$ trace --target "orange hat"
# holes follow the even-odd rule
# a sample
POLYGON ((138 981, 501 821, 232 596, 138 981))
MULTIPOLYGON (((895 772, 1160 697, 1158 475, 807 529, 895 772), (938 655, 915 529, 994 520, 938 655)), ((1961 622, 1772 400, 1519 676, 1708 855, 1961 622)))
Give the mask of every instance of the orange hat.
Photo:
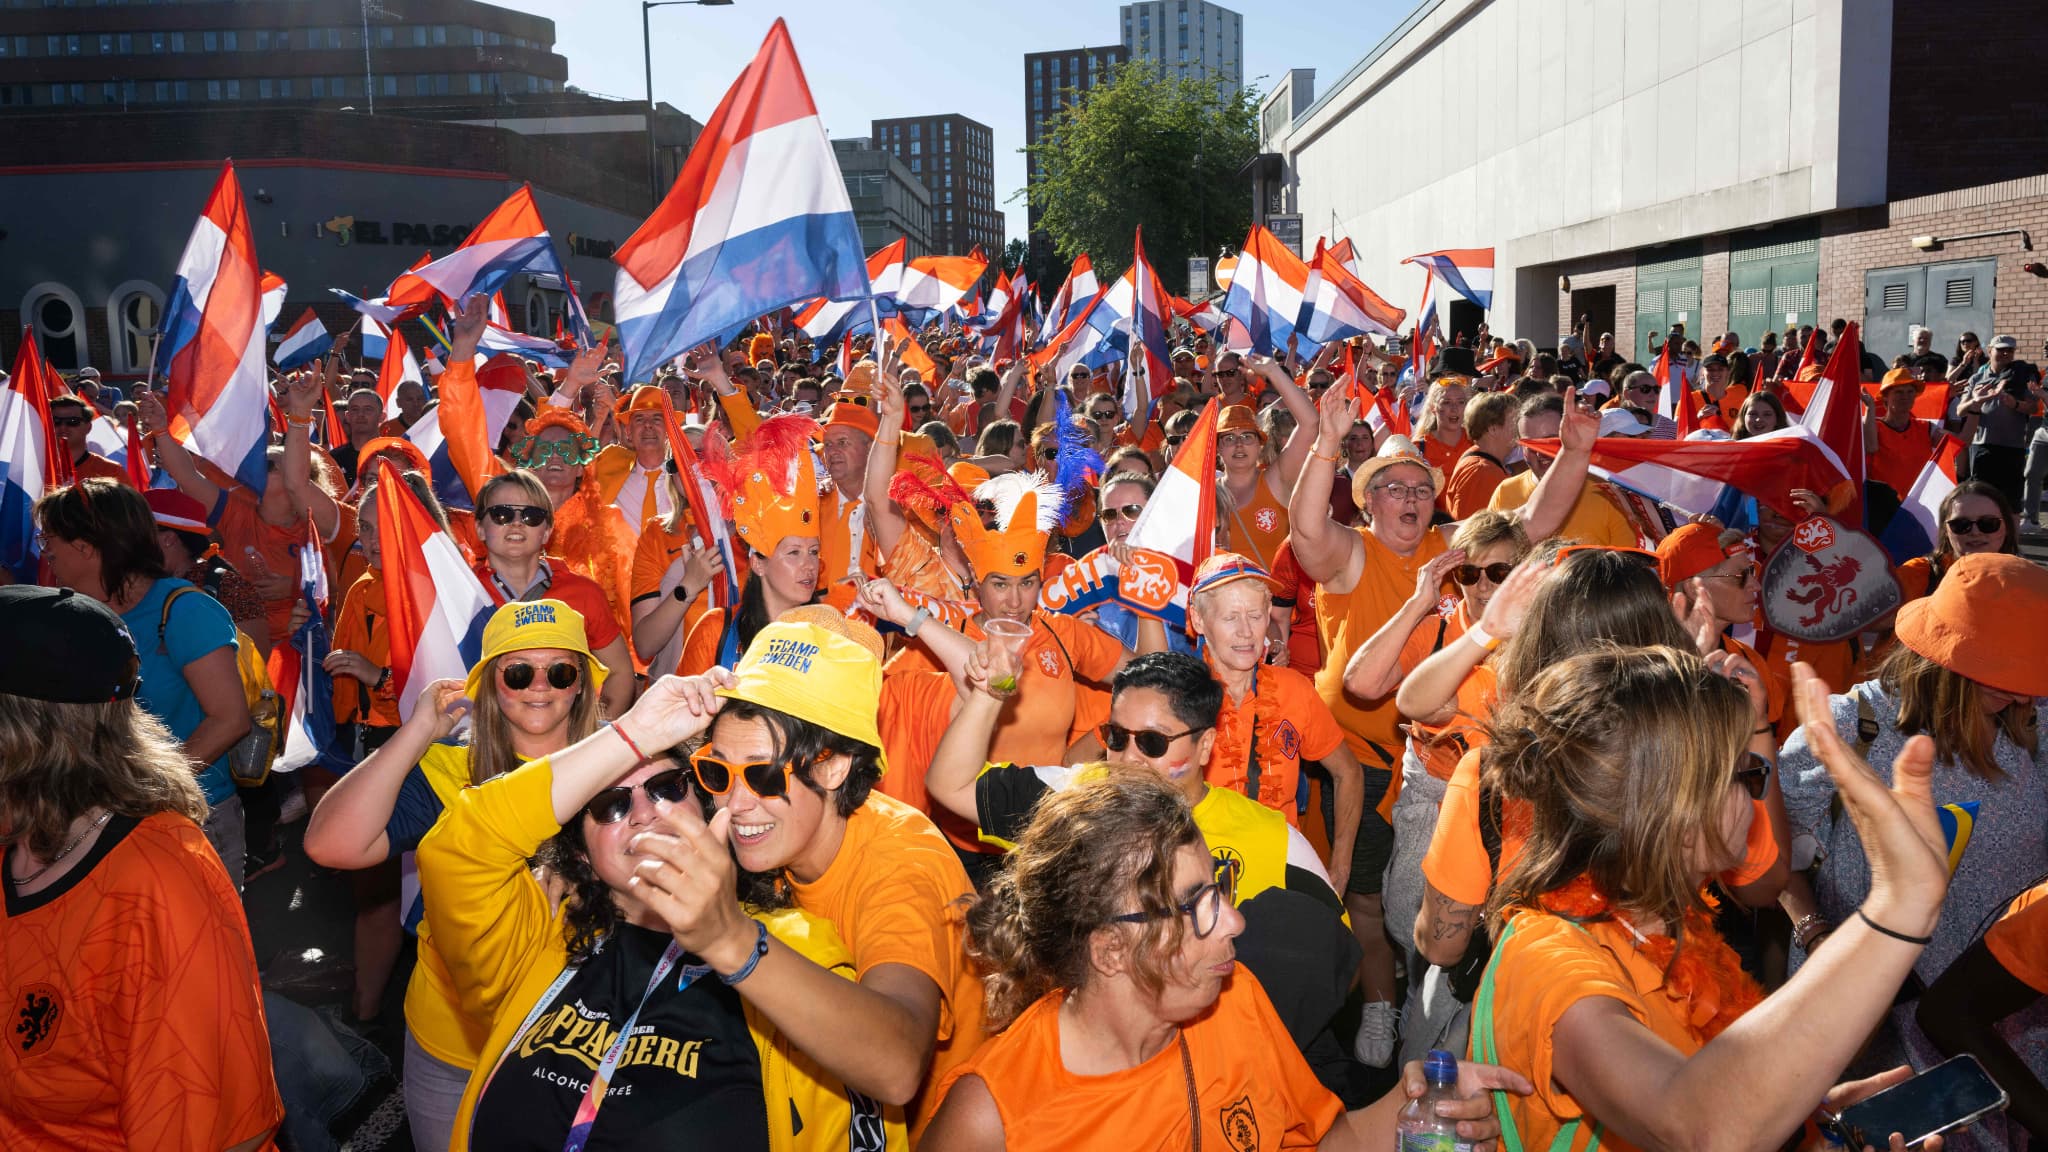
POLYGON ((1695 577, 1734 556, 1748 554, 1749 547, 1746 541, 1738 541, 1725 547, 1718 543, 1722 528, 1704 523, 1688 523, 1668 534, 1656 547, 1660 579, 1667 588, 1676 588, 1682 581, 1695 577))
POLYGON ((789 536, 811 539, 820 537, 819 497, 815 467, 808 444, 818 425, 807 416, 788 414, 766 420, 749 436, 733 466, 737 489, 732 496, 732 516, 737 534, 752 550, 765 556, 789 536))
POLYGON ((2048 620, 2048 572, 2017 555, 1987 552, 1958 558, 1932 594, 1898 608, 1894 631, 1900 643, 1944 668, 1999 691, 2034 697, 2048 696, 2048 663, 2041 660, 2037 629, 2013 626, 2017 620, 2048 620))
POLYGON ((865 394, 870 392, 874 387, 878 366, 872 358, 863 358, 850 366, 841 392, 850 391, 865 394))
POLYGON ((1244 405, 1231 405, 1223 409, 1216 430, 1218 437, 1237 432, 1250 432, 1256 434, 1262 443, 1266 440, 1266 434, 1259 427, 1252 409, 1244 405))
POLYGON ((405 458, 409 469, 431 477, 431 468, 428 459, 418 445, 403 437, 379 436, 366 443, 358 454, 358 459, 365 464, 384 452, 396 452, 405 458))
POLYGON ((633 388, 619 407, 619 414, 623 419, 635 413, 646 412, 660 413, 664 411, 663 394, 661 389, 652 385, 640 385, 633 388))
POLYGON ((850 428, 873 438, 878 434, 878 418, 873 410, 871 398, 864 393, 842 391, 834 394, 833 401, 826 413, 826 418, 821 428, 840 427, 850 428))
POLYGON ((1918 389, 1924 387, 1924 382, 1914 375, 1910 369, 1902 368, 1888 370, 1875 390, 1880 394, 1893 387, 1902 386, 1918 389))
POLYGON ((951 465, 947 471, 954 481, 967 491, 971 492, 991 479, 990 473, 985 469, 966 460, 960 460, 951 465))
POLYGON ((1284 590, 1279 581, 1252 560, 1233 552, 1215 552, 1196 569, 1189 594, 1212 590, 1242 580, 1254 580, 1260 582, 1276 595, 1283 594, 1284 590))
POLYGON ((1016 472, 994 478, 974 489, 974 501, 956 505, 947 513, 977 580, 996 575, 1023 577, 1042 572, 1049 536, 1060 525, 1064 497, 1058 485, 1033 473, 1016 472), (983 527, 980 505, 993 504, 995 528, 983 527))

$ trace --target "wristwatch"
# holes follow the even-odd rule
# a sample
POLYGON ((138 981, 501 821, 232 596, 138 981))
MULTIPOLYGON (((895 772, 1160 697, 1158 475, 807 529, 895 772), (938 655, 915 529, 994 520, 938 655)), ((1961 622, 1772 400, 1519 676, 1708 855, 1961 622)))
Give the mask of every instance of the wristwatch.
POLYGON ((680 603, 687 603, 695 598, 695 594, 688 591, 687 581, 678 583, 672 591, 673 598, 680 603))

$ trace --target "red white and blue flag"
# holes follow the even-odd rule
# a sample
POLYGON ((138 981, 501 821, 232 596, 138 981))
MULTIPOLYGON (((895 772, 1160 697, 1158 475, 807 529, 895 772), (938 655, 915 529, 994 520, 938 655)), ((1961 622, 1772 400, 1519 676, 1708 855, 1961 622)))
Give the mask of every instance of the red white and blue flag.
POLYGON ((793 322, 817 343, 826 343, 846 335, 872 331, 874 316, 894 314, 895 294, 901 286, 907 259, 907 239, 901 238, 868 257, 866 264, 871 293, 867 298, 841 301, 820 298, 798 307, 793 322))
POLYGON ((381 363, 376 389, 384 405, 385 419, 398 419, 400 415, 397 398, 398 386, 408 380, 424 388, 424 381, 419 364, 402 333, 392 329, 387 336, 388 346, 381 363))
POLYGON ((1390 305, 1363 283, 1337 255, 1336 249, 1319 252, 1314 272, 1318 274, 1311 297, 1306 301, 1304 318, 1307 339, 1318 345, 1359 335, 1395 336, 1406 315, 1403 311, 1390 305))
POLYGON ((587 346, 594 340, 580 300, 570 283, 528 185, 523 185, 468 233, 461 244, 446 256, 410 270, 393 282, 387 295, 388 305, 403 308, 406 315, 418 315, 437 299, 449 304, 475 295, 497 293, 510 277, 521 272, 554 276, 565 285, 566 324, 580 345, 587 346))
POLYGON ((1088 254, 1084 252, 1076 257, 1065 280, 1045 314, 1041 326, 1041 335, 1048 338, 1059 332, 1070 323, 1074 309, 1078 306, 1087 304, 1100 290, 1088 254))
POLYGON ((1133 369, 1142 366, 1145 381, 1128 380, 1122 403, 1128 420, 1136 427, 1148 419, 1153 400, 1173 386, 1166 332, 1173 318, 1171 298, 1145 256, 1140 225, 1135 236, 1133 262, 1111 294, 1112 302, 1122 296, 1119 310, 1129 317, 1126 362, 1133 369))
POLYGON ((333 345, 333 338, 309 305, 282 338, 273 356, 273 362, 280 371, 288 371, 324 356, 333 345))
POLYGON ((1850 322, 1833 348, 1798 423, 1811 431, 1835 458, 1853 488, 1849 503, 1838 517, 1851 527, 1861 527, 1866 459, 1864 444, 1865 411, 1862 402, 1860 329, 1857 323, 1850 322))
POLYGON ((308 539, 295 549, 300 561, 300 591, 310 612, 288 643, 273 646, 267 664, 272 685, 280 696, 278 714, 284 722, 282 750, 272 765, 274 771, 290 773, 315 762, 340 773, 354 765, 328 758, 336 740, 332 678, 323 665, 332 644, 326 623, 330 596, 323 553, 315 530, 309 523, 308 539))
POLYGON ((491 447, 497 443, 526 389, 525 371, 516 356, 499 355, 481 366, 454 364, 439 378, 439 402, 426 410, 404 435, 428 458, 434 492, 445 507, 473 511, 474 496, 494 469, 491 447))
POLYGON ((379 542, 387 606, 392 682, 396 684, 400 717, 409 719, 424 686, 438 679, 463 679, 481 656, 482 631, 495 607, 488 592, 465 561, 459 547, 435 521, 409 487, 399 480, 395 464, 379 459, 377 466, 387 470, 376 487, 379 542))
POLYGON ((267 325, 262 314, 261 270, 239 184, 230 161, 224 167, 179 261, 176 280, 161 323, 157 366, 169 384, 170 430, 189 450, 225 471, 259 495, 266 483, 265 451, 268 441, 267 325))
POLYGON ((1419 265, 1453 291, 1483 310, 1490 310, 1494 281, 1494 248, 1444 250, 1408 257, 1401 262, 1419 265))
POLYGON ((1157 613, 1173 628, 1186 628, 1188 606, 1187 591, 1196 570, 1214 551, 1215 528, 1216 432, 1220 414, 1220 402, 1212 397, 1161 479, 1128 536, 1130 547, 1172 558, 1177 586, 1166 609, 1157 613))
POLYGON ((1311 281, 1308 264, 1264 228, 1255 224, 1244 242, 1221 312, 1243 325, 1252 351, 1273 356, 1286 351, 1292 338, 1304 354, 1314 352, 1306 332, 1298 331, 1311 281))
POLYGON ((763 314, 819 296, 842 301, 866 296, 871 290, 858 229, 837 163, 783 20, 776 19, 757 55, 714 110, 669 194, 618 252, 613 303, 629 381, 647 380, 655 366, 709 340, 725 341, 763 314))
POLYGON ((12 377, 0 391, 0 565, 10 570, 16 583, 36 583, 40 554, 35 541, 34 504, 49 491, 67 482, 68 457, 56 440, 47 404, 61 392, 52 388, 53 373, 47 371, 34 336, 25 336, 17 353, 12 377))
POLYGON ((1964 447, 1963 440, 1943 433, 1943 442, 1923 468, 1908 492, 1904 494, 1900 507, 1885 528, 1880 541, 1896 564, 1932 553, 1940 539, 1939 509, 1943 501, 1957 485, 1958 466, 1964 447))
MULTIPOLYGON (((1845 479, 1840 462, 1810 430, 1796 425, 1743 440, 1659 440, 1619 437, 1597 438, 1592 453, 1592 473, 1686 514, 1711 513, 1722 502, 1724 485, 1752 497, 1795 523, 1805 517, 1792 498, 1792 491, 1800 488, 1825 493, 1845 479)), ((1522 441, 1524 449, 1554 458, 1558 440, 1522 441)))
POLYGON ((901 284, 895 294, 898 308, 908 312, 937 314, 963 305, 986 270, 989 261, 978 244, 969 255, 963 256, 930 256, 913 259, 904 268, 901 284))

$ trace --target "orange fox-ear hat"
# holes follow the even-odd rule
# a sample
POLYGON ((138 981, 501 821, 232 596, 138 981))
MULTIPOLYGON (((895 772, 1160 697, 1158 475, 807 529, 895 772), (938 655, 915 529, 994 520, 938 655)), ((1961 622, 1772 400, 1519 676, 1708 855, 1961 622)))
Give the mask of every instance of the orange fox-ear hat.
POLYGON ((1057 484, 1034 473, 1015 472, 993 478, 974 489, 974 502, 958 504, 948 511, 950 520, 977 579, 998 575, 1024 577, 1042 572, 1049 536, 1061 522, 1065 497, 1057 484), (983 525, 983 508, 992 511, 993 527, 983 525))
POLYGON ((736 532, 755 553, 770 554, 783 539, 792 536, 813 539, 820 537, 819 497, 815 469, 808 442, 817 429, 817 422, 806 416, 791 414, 771 418, 760 425, 748 438, 733 464, 732 515, 736 532))

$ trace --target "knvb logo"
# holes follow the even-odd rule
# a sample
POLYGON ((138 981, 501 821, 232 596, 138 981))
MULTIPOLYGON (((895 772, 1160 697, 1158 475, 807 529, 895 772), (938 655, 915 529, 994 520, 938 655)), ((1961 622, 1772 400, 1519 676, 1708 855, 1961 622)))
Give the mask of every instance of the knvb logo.
POLYGON ((1822 551, 1832 547, 1835 542, 1835 535, 1829 523, 1825 518, 1815 517, 1799 524, 1794 531, 1793 542, 1799 549, 1810 554, 1822 551))
POLYGON ((64 1015, 62 1003, 57 990, 51 985, 39 983, 27 986, 16 1004, 14 1035, 23 1054, 29 1055, 48 1048, 64 1015))

